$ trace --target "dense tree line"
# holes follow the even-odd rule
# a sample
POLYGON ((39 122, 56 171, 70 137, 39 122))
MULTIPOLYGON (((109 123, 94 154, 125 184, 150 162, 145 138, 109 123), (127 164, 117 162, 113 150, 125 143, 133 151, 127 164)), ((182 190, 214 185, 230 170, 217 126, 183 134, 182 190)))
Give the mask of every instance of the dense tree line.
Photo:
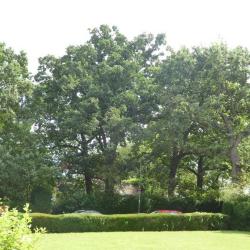
POLYGON ((33 202, 35 207, 37 197, 50 200, 52 195, 54 200, 61 196, 72 195, 80 191, 89 195, 96 193, 115 194, 122 183, 129 183, 141 189, 146 194, 173 197, 187 197, 193 194, 206 194, 217 191, 230 182, 241 183, 247 180, 250 167, 250 79, 250 51, 241 47, 231 49, 224 44, 214 44, 209 47, 182 48, 176 51, 166 45, 165 36, 161 34, 154 36, 150 34, 143 34, 129 40, 115 28, 103 25, 90 31, 90 39, 82 45, 68 47, 64 56, 60 57, 48 56, 40 58, 38 71, 33 81, 27 70, 27 59, 24 53, 16 54, 2 43, 0 47, 0 196, 16 205, 26 202, 33 202))

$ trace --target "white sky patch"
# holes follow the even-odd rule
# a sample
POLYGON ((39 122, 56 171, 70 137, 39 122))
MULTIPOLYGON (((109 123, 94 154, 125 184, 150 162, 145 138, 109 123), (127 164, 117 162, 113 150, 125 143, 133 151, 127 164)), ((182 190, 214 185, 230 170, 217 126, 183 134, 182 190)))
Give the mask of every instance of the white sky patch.
POLYGON ((114 25, 118 27, 120 31, 130 38, 144 32, 153 33, 153 34, 162 33, 166 34, 168 44, 176 49, 182 46, 207 45, 218 40, 226 42, 230 46, 234 46, 241 45, 250 49, 249 20, 250 12, 250 0, 244 0, 130 0, 21 0, 0 0, 0 41, 5 43, 17 51, 23 50, 28 54, 30 71, 35 74, 38 63, 37 59, 48 54, 58 55, 63 55, 66 47, 84 43, 89 37, 88 32, 88 28, 93 28, 103 24, 114 25))

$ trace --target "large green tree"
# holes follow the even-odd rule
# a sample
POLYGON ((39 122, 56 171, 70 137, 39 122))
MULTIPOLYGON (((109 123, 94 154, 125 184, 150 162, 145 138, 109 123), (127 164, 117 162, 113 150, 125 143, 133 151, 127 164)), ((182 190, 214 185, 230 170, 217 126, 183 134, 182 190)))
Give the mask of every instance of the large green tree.
MULTIPOLYGON (((161 68, 156 79, 159 86, 158 93, 158 108, 153 114, 148 125, 149 135, 149 140, 152 146, 153 152, 165 162, 166 170, 168 173, 168 195, 173 196, 177 182, 176 178, 178 169, 182 160, 188 156, 194 156, 197 160, 196 164, 197 169, 189 168, 189 164, 185 164, 189 169, 197 178, 197 185, 201 186, 204 170, 203 163, 205 158, 216 158, 218 154, 228 155, 228 161, 231 162, 232 176, 233 180, 238 178, 242 168, 238 148, 243 138, 250 136, 249 135, 249 52, 243 48, 229 49, 223 44, 215 44, 208 48, 202 48, 198 47, 191 50, 183 48, 176 52, 171 50, 165 61, 161 64, 161 68)), ((217 168, 218 172, 226 170, 222 156, 221 167, 217 168)))
POLYGON ((22 52, 17 54, 11 49, 6 47, 4 44, 0 44, 0 153, 0 197, 8 199, 12 205, 21 206, 25 203, 30 201, 32 191, 34 187, 41 186, 45 187, 52 183, 53 175, 51 169, 51 162, 46 155, 46 150, 39 146, 39 142, 37 137, 31 133, 33 121, 33 114, 31 114, 28 104, 32 94, 33 85, 29 78, 26 55, 22 52))
POLYGON ((195 68, 196 64, 192 54, 188 49, 184 48, 176 52, 170 50, 170 54, 162 64, 157 78, 157 82, 159 86, 158 98, 159 108, 158 112, 153 116, 149 125, 149 129, 153 132, 151 140, 154 154, 156 154, 163 159, 168 175, 168 195, 173 196, 177 183, 176 178, 178 167, 180 166, 181 162, 187 155, 200 153, 199 148, 194 144, 195 136, 200 137, 204 131, 201 127, 200 121, 202 120, 202 106, 203 104, 199 92, 197 92, 198 84, 195 68))
POLYGON ((84 175, 86 192, 91 194, 93 178, 98 178, 104 181, 106 193, 113 192, 115 182, 119 175, 119 169, 117 165, 118 147, 126 145, 127 141, 131 139, 131 133, 140 119, 142 110, 151 108, 146 100, 150 81, 150 68, 159 56, 159 48, 164 42, 164 36, 158 35, 155 40, 153 36, 142 35, 129 42, 126 37, 119 32, 116 27, 110 27, 103 25, 98 29, 90 30, 90 40, 83 45, 68 47, 66 55, 60 58, 49 56, 41 59, 38 73, 36 79, 39 84, 35 92, 34 99, 39 115, 37 121, 37 132, 43 134, 51 148, 58 150, 62 156, 60 160, 66 164, 72 173, 84 175), (145 106, 139 106, 140 101, 145 106))
POLYGON ((217 136, 224 137, 226 141, 225 142, 226 153, 231 164, 231 172, 232 180, 235 181, 239 180, 241 174, 245 169, 241 158, 238 149, 244 138, 249 137, 250 133, 250 88, 249 84, 250 74, 250 54, 248 50, 240 47, 233 49, 229 49, 225 44, 215 44, 208 48, 198 48, 194 51, 196 60, 200 65, 196 72, 199 72, 202 84, 201 90, 204 94, 204 102, 208 110, 207 114, 211 120, 210 125, 218 132, 217 136))
POLYGON ((32 85, 28 78, 29 77, 27 67, 27 59, 25 53, 15 54, 13 50, 6 47, 4 43, 0 43, 0 139, 10 129, 17 125, 19 125, 18 120, 22 118, 23 113, 26 100, 31 93, 32 85))

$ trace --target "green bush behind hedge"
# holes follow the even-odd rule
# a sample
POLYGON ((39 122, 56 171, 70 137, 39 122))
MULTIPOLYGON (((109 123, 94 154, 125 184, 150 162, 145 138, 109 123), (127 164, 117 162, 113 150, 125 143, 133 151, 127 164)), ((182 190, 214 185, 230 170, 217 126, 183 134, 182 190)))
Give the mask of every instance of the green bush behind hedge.
POLYGON ((217 213, 192 213, 176 215, 168 214, 147 214, 101 215, 92 215, 70 214, 53 215, 36 213, 31 215, 32 217, 32 228, 41 227, 45 227, 49 233, 84 232, 102 232, 125 231, 167 231, 190 230, 218 230, 227 229, 228 221, 228 216, 217 213))
POLYGON ((223 212, 228 215, 230 216, 230 229, 239 230, 245 230, 249 231, 250 229, 250 197, 248 196, 247 196, 240 197, 224 202, 223 208, 223 212))
MULTIPOLYGON (((136 213, 138 210, 138 197, 131 195, 125 195, 113 194, 112 196, 101 193, 96 193, 89 195, 84 194, 77 192, 67 194, 61 194, 53 204, 52 214, 70 213, 74 211, 83 209, 90 210, 96 210, 101 212, 105 214, 125 214, 136 213)), ((170 198, 164 197, 160 195, 151 195, 141 194, 141 212, 146 213, 156 210, 161 209, 166 209, 179 210, 183 212, 195 212, 193 211, 218 213, 222 212, 222 202, 217 200, 215 197, 205 196, 207 197, 197 197, 197 196, 182 198, 184 197, 176 197, 170 198)), ((34 209, 31 211, 38 212, 42 212, 34 209)))

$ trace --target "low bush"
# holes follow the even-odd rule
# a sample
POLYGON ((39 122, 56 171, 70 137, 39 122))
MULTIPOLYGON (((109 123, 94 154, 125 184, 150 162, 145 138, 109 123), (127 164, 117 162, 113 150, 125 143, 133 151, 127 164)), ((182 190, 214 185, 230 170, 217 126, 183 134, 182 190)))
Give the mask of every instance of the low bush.
POLYGON ((150 207, 150 211, 159 210, 157 209, 162 209, 179 210, 183 212, 192 212, 196 211, 203 212, 216 213, 220 213, 222 210, 222 202, 219 201, 215 199, 209 199, 206 197, 184 197, 176 197, 170 198, 158 196, 157 196, 150 197, 150 201, 149 203, 150 207))
MULTIPOLYGON (((138 197, 131 195, 125 195, 113 194, 112 196, 101 193, 95 193, 90 195, 82 194, 78 192, 68 195, 60 195, 53 205, 53 214, 70 213, 79 210, 83 209, 90 210, 96 210, 106 214, 117 214, 136 213, 138 210, 138 197)), ((200 197, 199 198, 195 197, 187 198, 179 197, 169 198, 161 196, 153 196, 142 194, 141 199, 141 212, 146 213, 156 210, 160 209, 179 210, 183 212, 195 212, 193 211, 220 213, 222 210, 222 202, 215 199, 211 199, 200 197)))
POLYGON ((28 213, 28 205, 24 209, 24 213, 19 213, 16 209, 10 210, 5 206, 1 206, 0 223, 0 250, 30 250, 34 249, 34 244, 39 232, 43 232, 43 230, 35 230, 36 234, 32 234, 31 227, 31 218, 28 213))
POLYGON ((245 230, 250 230, 250 199, 249 195, 244 197, 238 197, 237 199, 233 199, 229 201, 225 201, 223 207, 223 209, 224 213, 229 215, 230 217, 230 229, 245 230))
POLYGON ((223 213, 224 213, 230 216, 230 226, 229 224, 230 229, 237 230, 250 230, 250 193, 245 191, 249 190, 249 185, 238 185, 234 184, 224 189, 222 193, 223 205, 223 213))
POLYGON ((48 232, 55 233, 78 232, 96 232, 129 231, 167 231, 190 230, 219 230, 227 228, 228 218, 227 216, 222 214, 202 213, 192 213, 188 214, 173 215, 169 214, 146 214, 100 215, 63 214, 61 215, 36 214, 32 214, 32 224, 33 228, 38 227, 45 227, 48 232))
POLYGON ((31 210, 35 212, 46 213, 50 213, 52 208, 51 207, 52 192, 49 188, 41 187, 36 187, 32 190, 31 195, 31 199, 30 203, 31 207, 31 210))

